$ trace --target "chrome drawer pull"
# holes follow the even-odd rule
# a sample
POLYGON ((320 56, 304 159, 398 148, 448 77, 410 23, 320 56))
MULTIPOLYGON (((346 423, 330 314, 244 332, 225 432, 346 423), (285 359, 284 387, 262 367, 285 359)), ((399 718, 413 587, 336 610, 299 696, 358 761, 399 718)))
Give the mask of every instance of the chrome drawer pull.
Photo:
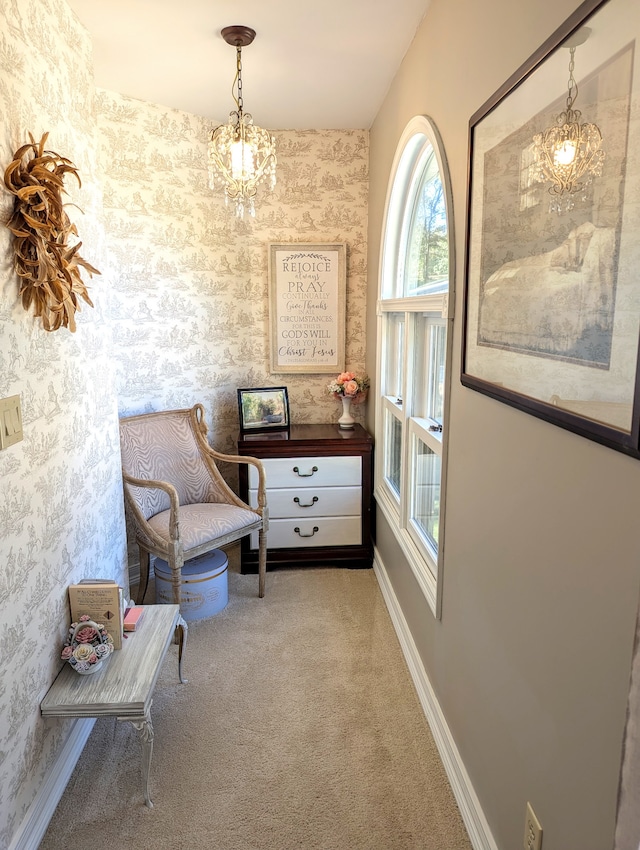
POLYGON ((311 477, 314 473, 318 471, 318 467, 313 465, 311 473, 300 473, 299 469, 296 465, 293 469, 293 471, 300 477, 311 477))
POLYGON ((305 534, 301 533, 299 527, 294 527, 294 532, 298 534, 301 537, 313 537, 315 533, 319 531, 319 528, 315 525, 311 534, 305 534))
POLYGON ((304 508, 313 506, 318 500, 318 496, 314 496, 311 502, 309 503, 304 504, 300 503, 299 498, 300 497, 294 497, 293 501, 299 505, 299 507, 300 507, 304 508))

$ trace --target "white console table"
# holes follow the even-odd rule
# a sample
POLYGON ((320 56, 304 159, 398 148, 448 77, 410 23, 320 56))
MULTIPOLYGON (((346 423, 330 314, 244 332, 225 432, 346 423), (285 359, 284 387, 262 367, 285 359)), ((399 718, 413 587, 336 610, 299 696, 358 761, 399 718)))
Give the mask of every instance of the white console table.
POLYGON ((153 746, 153 730, 150 714, 153 693, 162 663, 174 635, 178 646, 178 671, 180 683, 185 683, 182 673, 182 662, 187 633, 187 625, 181 616, 179 605, 146 605, 144 616, 137 631, 129 633, 120 650, 115 650, 108 659, 104 668, 91 675, 81 675, 75 672, 69 664, 65 664, 41 703, 41 712, 44 717, 76 717, 80 718, 112 716, 131 722, 139 733, 142 746, 144 797, 146 806, 152 807, 149 791, 149 777, 153 746))

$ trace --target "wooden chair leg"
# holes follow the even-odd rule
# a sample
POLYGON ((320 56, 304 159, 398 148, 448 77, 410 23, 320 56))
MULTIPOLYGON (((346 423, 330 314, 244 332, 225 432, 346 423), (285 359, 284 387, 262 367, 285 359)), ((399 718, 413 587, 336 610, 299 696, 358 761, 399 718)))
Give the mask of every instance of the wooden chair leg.
POLYGON ((180 605, 182 574, 182 567, 184 563, 184 559, 182 553, 181 549, 177 552, 170 551, 168 561, 170 571, 172 590, 172 603, 180 605))
POLYGON ((148 588, 150 561, 150 555, 148 551, 139 545, 139 553, 140 571, 139 582, 136 595, 136 605, 142 605, 148 588))
POLYGON ((266 561, 267 539, 267 535, 263 528, 259 530, 259 558, 258 562, 259 580, 259 598, 263 598, 265 593, 266 575, 266 561))

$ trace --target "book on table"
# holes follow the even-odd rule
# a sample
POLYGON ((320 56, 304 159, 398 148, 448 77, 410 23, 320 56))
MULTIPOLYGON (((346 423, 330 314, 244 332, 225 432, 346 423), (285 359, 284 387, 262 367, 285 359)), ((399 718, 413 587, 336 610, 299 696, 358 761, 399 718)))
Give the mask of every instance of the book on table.
POLYGON ((135 605, 126 609, 124 614, 123 627, 125 633, 136 631, 139 627, 145 611, 145 607, 141 605, 135 605))
POLYGON ((122 589, 114 580, 100 579, 86 579, 76 584, 70 585, 68 589, 71 619, 72 622, 77 622, 82 615, 88 615, 90 619, 99 624, 103 624, 113 640, 114 649, 120 649, 122 645, 123 623, 123 594, 122 589))

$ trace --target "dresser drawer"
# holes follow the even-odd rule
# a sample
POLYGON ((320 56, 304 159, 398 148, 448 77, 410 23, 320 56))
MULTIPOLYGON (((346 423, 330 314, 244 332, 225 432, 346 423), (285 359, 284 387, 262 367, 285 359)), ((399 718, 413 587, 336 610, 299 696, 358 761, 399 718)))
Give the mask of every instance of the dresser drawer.
MULTIPOLYGON (((302 519, 312 516, 360 516, 361 512, 362 493, 361 488, 356 486, 340 487, 314 487, 283 489, 268 489, 267 496, 267 502, 271 519, 292 517, 302 519)), ((249 504, 257 508, 257 490, 249 490, 249 504)))
MULTIPOLYGON (((323 546, 339 546, 360 545, 362 540, 361 519, 358 515, 354 517, 321 517, 306 519, 270 519, 268 534, 268 549, 289 548, 309 548, 323 546)), ((251 534, 250 543, 251 549, 258 549, 258 531, 251 534)))
MULTIPOLYGON (((356 456, 336 457, 301 456, 303 457, 273 458, 262 459, 265 470, 267 489, 278 488, 289 488, 317 486, 360 486, 362 481, 362 459, 356 456)), ((257 469, 251 465, 249 469, 249 488, 256 488, 258 481, 257 469)))

